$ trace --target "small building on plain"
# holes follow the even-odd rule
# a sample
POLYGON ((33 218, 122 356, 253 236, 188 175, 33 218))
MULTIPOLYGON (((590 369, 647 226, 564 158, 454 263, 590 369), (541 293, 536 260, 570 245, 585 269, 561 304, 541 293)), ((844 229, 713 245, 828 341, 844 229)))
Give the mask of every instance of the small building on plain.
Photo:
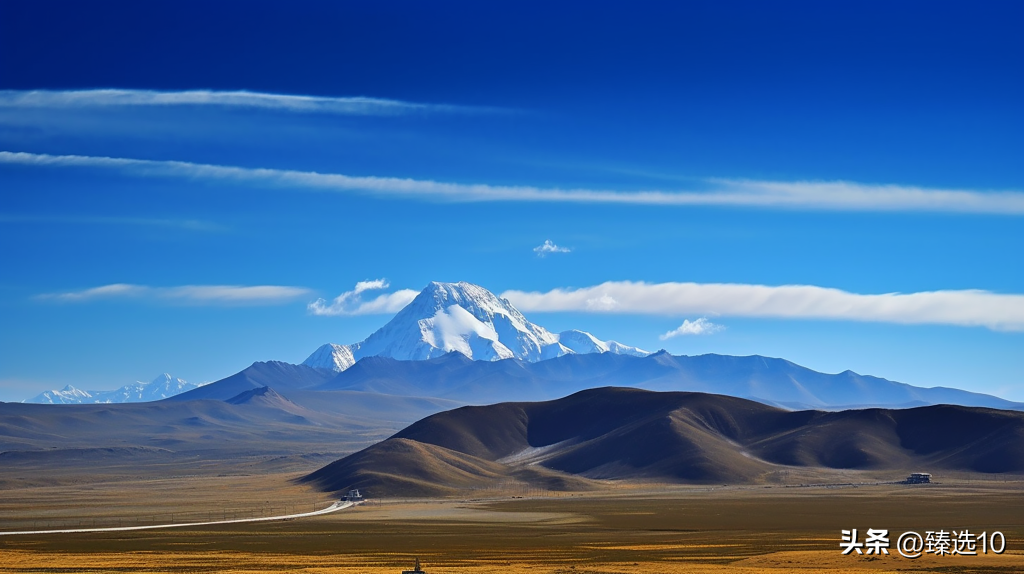
POLYGON ((413 570, 404 570, 401 574, 427 574, 421 568, 419 559, 416 557, 415 565, 413 570))
POLYGON ((931 473, 911 473, 904 482, 907 484, 925 484, 931 482, 931 473))
POLYGON ((343 499, 344 501, 355 502, 360 502, 364 500, 364 498, 358 489, 352 489, 348 491, 348 493, 343 499))

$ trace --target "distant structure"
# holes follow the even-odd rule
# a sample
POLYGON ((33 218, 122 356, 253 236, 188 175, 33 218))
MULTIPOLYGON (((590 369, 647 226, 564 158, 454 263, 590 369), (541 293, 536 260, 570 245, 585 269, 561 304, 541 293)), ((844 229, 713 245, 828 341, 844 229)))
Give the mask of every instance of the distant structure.
POLYGON ((404 570, 401 574, 427 574, 421 568, 419 558, 418 560, 418 556, 415 561, 415 566, 413 570, 404 570))
POLYGON ((364 498, 358 489, 352 489, 348 491, 348 493, 343 499, 344 501, 355 502, 363 502, 364 498))
POLYGON ((931 473, 911 473, 904 482, 906 484, 925 484, 931 482, 931 473))

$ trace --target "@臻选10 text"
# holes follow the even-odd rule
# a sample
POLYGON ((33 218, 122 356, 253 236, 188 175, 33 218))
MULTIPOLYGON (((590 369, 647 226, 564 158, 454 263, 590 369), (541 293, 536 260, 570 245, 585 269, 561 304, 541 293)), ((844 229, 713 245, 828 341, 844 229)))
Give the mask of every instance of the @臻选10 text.
MULTIPOLYGON (((925 554, 933 554, 939 556, 975 556, 981 554, 1002 554, 1006 548, 1006 542, 1004 534, 998 531, 975 534, 966 529, 961 530, 926 530, 923 535, 915 531, 906 531, 896 538, 895 549, 903 557, 912 559, 920 557, 925 554)), ((889 530, 868 528, 862 541, 857 529, 841 530, 841 539, 840 546, 843 555, 851 554, 866 555, 888 555, 892 545, 889 530)))

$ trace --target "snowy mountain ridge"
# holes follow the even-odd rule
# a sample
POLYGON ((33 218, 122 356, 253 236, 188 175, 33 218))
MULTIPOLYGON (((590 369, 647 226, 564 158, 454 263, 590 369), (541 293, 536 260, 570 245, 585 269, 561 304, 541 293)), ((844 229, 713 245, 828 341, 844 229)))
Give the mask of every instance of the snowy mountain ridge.
POLYGON ((71 385, 66 385, 63 389, 47 391, 23 402, 41 404, 85 404, 108 403, 129 403, 155 401, 170 397, 201 386, 164 373, 149 383, 138 381, 110 391, 89 391, 78 389, 71 385))
POLYGON ((382 356, 400 360, 427 360, 455 351, 475 360, 493 361, 512 358, 534 362, 570 354, 607 353, 646 357, 649 352, 613 341, 603 341, 586 332, 575 330, 554 334, 531 322, 507 300, 499 298, 485 288, 465 282, 453 283, 432 282, 390 321, 363 341, 349 345, 325 344, 312 353, 302 364, 307 366, 341 372, 363 357, 382 356))

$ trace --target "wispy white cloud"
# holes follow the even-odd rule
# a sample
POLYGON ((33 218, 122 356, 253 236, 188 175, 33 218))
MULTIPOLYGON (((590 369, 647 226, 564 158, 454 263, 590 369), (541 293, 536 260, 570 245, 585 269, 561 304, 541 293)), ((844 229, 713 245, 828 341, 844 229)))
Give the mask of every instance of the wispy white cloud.
POLYGON ((659 336, 660 340, 666 340, 677 336, 688 335, 707 335, 716 333, 722 331, 726 327, 711 322, 704 317, 691 321, 687 319, 677 328, 664 334, 659 336))
POLYGON ((1024 215, 1024 192, 931 189, 909 186, 863 184, 848 182, 776 182, 741 180, 709 180, 710 188, 699 191, 639 191, 631 192, 452 183, 387 177, 362 176, 261 168, 249 168, 182 162, 71 155, 53 155, 0 151, 0 163, 42 166, 76 166, 114 169, 137 176, 179 177, 269 185, 314 191, 359 192, 376 195, 463 202, 505 201, 626 204, 647 205, 752 207, 806 210, 862 211, 922 211, 1024 215))
POLYGON ((150 292, 152 288, 144 286, 129 284, 111 284, 78 291, 44 294, 38 295, 37 298, 72 302, 106 298, 127 297, 137 297, 150 292))
POLYGON ((307 309, 311 314, 325 316, 352 315, 385 314, 397 312, 410 303, 418 295, 417 291, 406 289, 399 290, 392 293, 382 294, 372 299, 363 300, 362 294, 368 291, 388 289, 390 285, 384 278, 375 280, 358 282, 352 291, 343 292, 329 303, 323 298, 318 299, 308 304, 307 309))
POLYGON ((187 90, 183 91, 162 91, 127 89, 55 90, 0 90, 0 108, 38 108, 59 109, 140 106, 214 106, 238 108, 251 108, 306 113, 316 113, 342 115, 393 115, 419 112, 472 113, 498 111, 491 108, 419 103, 368 97, 330 97, 280 94, 244 91, 187 90))
POLYGON ((1024 331, 1024 294, 999 294, 981 290, 954 290, 906 293, 862 294, 810 285, 771 286, 746 284, 652 283, 622 281, 575 289, 556 289, 546 292, 505 291, 502 295, 524 312, 546 312, 569 311, 666 315, 698 315, 806 319, 822 319, 914 324, 940 324, 966 326, 981 326, 1000 331, 1024 331))
POLYGON ((164 297, 182 299, 196 302, 217 303, 246 303, 259 304, 285 302, 309 295, 312 291, 302 287, 266 285, 260 286, 202 285, 191 285, 169 288, 159 294, 164 297))
POLYGON ((77 291, 43 294, 36 296, 37 299, 72 303, 108 299, 140 299, 173 301, 203 305, 268 305, 286 303, 310 294, 311 290, 302 287, 267 285, 248 286, 228 285, 189 285, 170 287, 156 287, 133 284, 111 284, 77 291))
POLYGON ((6 214, 0 213, 0 223, 50 223, 96 225, 122 225, 148 227, 166 227, 194 231, 223 231, 227 228, 204 220, 160 218, 64 215, 58 214, 47 215, 31 214, 6 214))
POLYGON ((557 253, 568 253, 572 251, 572 248, 563 247, 556 245, 550 240, 545 240, 543 244, 532 249, 539 257, 543 257, 548 254, 557 253))

